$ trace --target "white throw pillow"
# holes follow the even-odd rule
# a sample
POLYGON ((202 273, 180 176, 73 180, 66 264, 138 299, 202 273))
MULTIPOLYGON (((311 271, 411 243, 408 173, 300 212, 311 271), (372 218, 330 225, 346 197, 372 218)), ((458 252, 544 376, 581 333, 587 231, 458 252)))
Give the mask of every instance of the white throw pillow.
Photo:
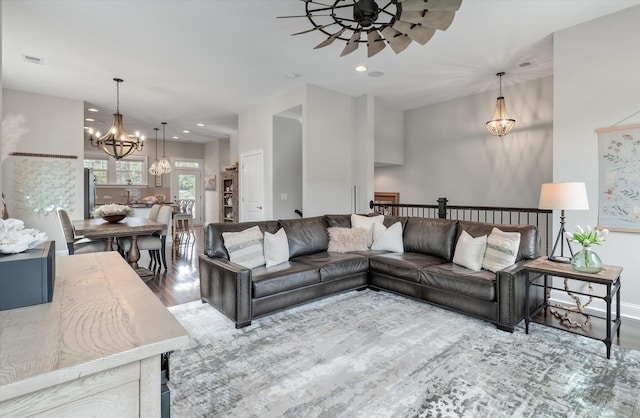
POLYGON ((517 257, 521 237, 519 232, 506 232, 494 227, 487 240, 487 247, 482 267, 487 270, 494 272, 501 270, 514 264, 517 257))
POLYGON ((327 229, 329 237, 329 242, 327 251, 334 252, 367 251, 366 241, 367 231, 363 228, 349 228, 331 227, 327 229))
POLYGON ((264 254, 266 262, 266 267, 270 267, 285 262, 289 260, 289 249, 287 237, 284 228, 280 228, 274 235, 268 232, 264 232, 264 254))
POLYGON ((255 226, 240 232, 226 232, 222 233, 223 240, 231 261, 242 266, 249 268, 253 268, 265 264, 263 248, 263 235, 258 226, 255 226))
POLYGON ((465 231, 462 232, 457 242, 453 259, 453 263, 463 266, 474 271, 479 271, 482 269, 487 243, 487 235, 483 235, 475 238, 465 231))
POLYGON ((387 229, 382 223, 373 225, 373 243, 371 247, 372 250, 384 250, 399 253, 404 253, 403 242, 403 230, 401 222, 396 222, 387 229))
POLYGON ((373 216, 371 217, 352 214, 351 217, 351 228, 365 228, 368 232, 366 241, 366 245, 369 249, 373 242, 373 225, 377 223, 378 224, 382 224, 384 220, 384 215, 373 216))

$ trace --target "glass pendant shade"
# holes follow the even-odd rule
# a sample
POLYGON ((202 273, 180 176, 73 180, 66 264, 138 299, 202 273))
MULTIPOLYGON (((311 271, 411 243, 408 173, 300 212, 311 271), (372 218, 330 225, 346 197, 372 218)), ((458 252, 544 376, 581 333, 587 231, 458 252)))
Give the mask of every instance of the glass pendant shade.
POLYGON ((505 101, 501 91, 501 77, 506 74, 503 71, 496 74, 500 79, 500 91, 499 96, 497 99, 494 115, 492 119, 486 123, 487 128, 492 135, 502 137, 508 134, 515 125, 516 120, 508 118, 505 101))
POLYGON ((106 134, 102 136, 96 131, 97 140, 93 136, 93 130, 89 129, 89 140, 91 145, 99 149, 118 160, 143 149, 144 136, 141 136, 138 131, 133 135, 129 135, 126 131, 123 124, 123 116, 119 111, 119 83, 124 80, 114 77, 117 85, 117 106, 116 113, 113 114, 114 117, 112 126, 106 134))

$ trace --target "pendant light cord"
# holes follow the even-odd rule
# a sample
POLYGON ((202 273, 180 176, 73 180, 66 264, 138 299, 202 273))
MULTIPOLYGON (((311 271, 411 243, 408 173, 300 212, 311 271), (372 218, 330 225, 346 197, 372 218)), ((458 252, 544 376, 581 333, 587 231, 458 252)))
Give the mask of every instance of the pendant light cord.
POLYGON ((166 156, 165 151, 165 140, 166 142, 165 134, 165 130, 166 122, 162 122, 163 128, 163 157, 165 157, 166 156))

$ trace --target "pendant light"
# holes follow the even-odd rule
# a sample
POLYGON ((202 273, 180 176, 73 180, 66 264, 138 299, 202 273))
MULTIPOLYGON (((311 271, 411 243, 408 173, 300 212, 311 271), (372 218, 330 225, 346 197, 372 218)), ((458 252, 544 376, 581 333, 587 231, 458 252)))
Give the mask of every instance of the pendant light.
POLYGON ((111 129, 103 136, 96 132, 98 139, 94 139, 92 129, 89 130, 89 140, 91 145, 103 151, 117 160, 132 154, 137 151, 141 151, 143 147, 144 136, 141 136, 138 131, 133 135, 128 135, 123 125, 123 116, 119 111, 119 83, 124 81, 119 78, 112 79, 116 82, 117 100, 116 113, 113 114, 114 117, 111 129))
POLYGON ((158 163, 159 169, 162 174, 169 173, 171 172, 171 165, 165 154, 165 128, 167 123, 166 122, 162 122, 163 128, 163 155, 161 159, 160 159, 158 163))
POLYGON ((158 132, 159 128, 154 128, 155 134, 155 159, 149 169, 149 173, 155 176, 161 175, 162 173, 159 168, 158 153, 158 132))
POLYGON ((496 104, 495 112, 492 120, 488 121, 486 125, 490 133, 496 136, 502 137, 508 134, 514 126, 516 121, 508 117, 504 98, 501 91, 501 78, 506 72, 500 72, 496 74, 500 79, 500 92, 496 104))

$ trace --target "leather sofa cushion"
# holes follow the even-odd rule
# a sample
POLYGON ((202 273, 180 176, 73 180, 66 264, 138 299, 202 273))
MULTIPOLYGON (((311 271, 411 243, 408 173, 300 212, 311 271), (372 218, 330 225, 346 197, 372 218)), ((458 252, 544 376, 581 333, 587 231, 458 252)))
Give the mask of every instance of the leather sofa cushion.
POLYGON ((341 214, 334 215, 328 214, 326 217, 328 227, 351 228, 351 221, 350 219, 351 215, 347 215, 341 214))
POLYGON ((376 272, 414 282, 420 282, 420 270, 428 266, 445 263, 447 261, 438 257, 423 254, 406 252, 404 253, 390 253, 370 257, 370 271, 376 272))
POLYGON ((350 276, 359 273, 367 272, 369 268, 369 261, 367 257, 352 253, 323 252, 296 257, 295 261, 316 266, 320 271, 320 278, 323 282, 350 276))
POLYGON ((489 301, 494 301, 496 297, 496 274, 485 270, 475 272, 464 267, 451 263, 427 266, 421 271, 420 284, 471 297, 489 301))
POLYGON ((229 260, 228 252, 224 246, 224 241, 222 235, 223 232, 239 232, 254 226, 258 225, 262 233, 266 232, 275 233, 279 228, 278 221, 262 221, 260 222, 226 223, 212 223, 207 225, 204 230, 205 245, 204 252, 210 257, 219 257, 229 260))
POLYGON ((408 217, 400 216, 389 215, 385 215, 383 223, 384 226, 388 228, 394 224, 398 222, 400 222, 404 231, 406 225, 409 218, 408 217))
POLYGON ((539 242, 537 228, 532 225, 506 225, 486 223, 463 221, 459 221, 455 243, 460 235, 465 230, 474 237, 490 234, 492 229, 495 227, 505 232, 520 232, 520 243, 516 261, 517 262, 523 259, 531 259, 536 258, 539 254, 539 242))
POLYGON ((287 236, 289 247, 289 256, 292 258, 302 255, 327 251, 329 240, 327 229, 327 222, 325 216, 313 217, 278 221, 285 230, 287 236))
POLYGON ((290 290, 320 283, 320 274, 319 269, 315 266, 294 261, 289 261, 268 268, 263 266, 252 269, 252 282, 253 298, 259 298, 276 294, 290 290))
POLYGON ((405 252, 412 252, 436 256, 451 262, 454 253, 453 252, 458 221, 454 220, 434 219, 412 217, 408 219, 404 232, 403 240, 405 252))

